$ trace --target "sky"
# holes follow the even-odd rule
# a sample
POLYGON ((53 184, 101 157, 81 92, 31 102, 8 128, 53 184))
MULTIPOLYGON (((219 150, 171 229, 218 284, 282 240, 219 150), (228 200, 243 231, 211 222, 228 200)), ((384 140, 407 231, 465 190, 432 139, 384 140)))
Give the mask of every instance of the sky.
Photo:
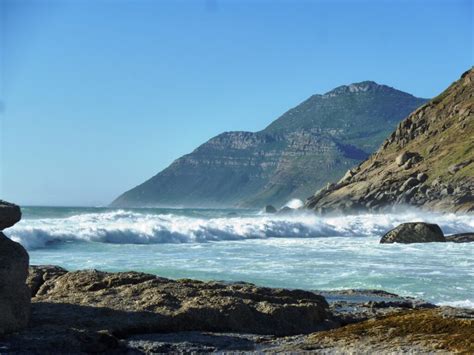
POLYGON ((123 192, 137 185, 165 168, 174 160, 221 132, 235 130, 258 131, 289 109, 315 93, 323 93, 341 85, 370 79, 425 98, 434 97, 473 65, 473 9, 471 0, 342 1, 264 0, 193 1, 97 0, 0 0, 0 198, 24 205, 89 206, 106 205, 123 192))

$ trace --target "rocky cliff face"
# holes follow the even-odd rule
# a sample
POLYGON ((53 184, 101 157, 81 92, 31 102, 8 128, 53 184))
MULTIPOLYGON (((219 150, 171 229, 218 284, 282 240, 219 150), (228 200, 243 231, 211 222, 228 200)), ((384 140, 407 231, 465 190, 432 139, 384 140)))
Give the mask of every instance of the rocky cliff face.
POLYGON ((375 149, 402 118, 425 101, 389 87, 370 82, 364 82, 340 87, 324 95, 315 95, 283 115, 264 130, 257 132, 227 132, 214 137, 191 153, 178 159, 166 169, 142 184, 119 196, 111 205, 116 207, 131 206, 242 207, 260 207, 266 204, 282 205, 293 197, 303 199, 328 181, 337 180, 350 167, 364 159, 375 149))
POLYGON ((342 211, 353 210, 378 210, 397 205, 411 205, 436 210, 460 212, 474 212, 474 72, 472 68, 440 95, 416 110, 398 125, 396 129, 385 141, 377 152, 354 169, 348 171, 338 183, 329 185, 307 200, 306 207, 322 212, 338 210, 342 211))

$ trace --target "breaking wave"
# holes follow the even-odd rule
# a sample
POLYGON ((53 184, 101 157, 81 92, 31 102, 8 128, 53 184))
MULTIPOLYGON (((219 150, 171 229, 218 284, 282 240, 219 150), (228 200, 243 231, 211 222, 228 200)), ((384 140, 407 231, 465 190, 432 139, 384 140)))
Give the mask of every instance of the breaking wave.
POLYGON ((474 220, 471 216, 414 212, 402 214, 368 214, 353 216, 322 217, 309 213, 298 213, 286 215, 253 215, 211 218, 199 218, 169 213, 157 214, 137 211, 115 210, 106 210, 98 213, 77 214, 68 217, 56 218, 25 219, 7 231, 7 235, 30 250, 47 247, 53 243, 72 241, 83 241, 124 244, 192 243, 259 238, 308 238, 340 236, 352 237, 379 236, 400 223, 412 221, 425 221, 439 224, 446 234, 469 231, 474 230, 474 220))

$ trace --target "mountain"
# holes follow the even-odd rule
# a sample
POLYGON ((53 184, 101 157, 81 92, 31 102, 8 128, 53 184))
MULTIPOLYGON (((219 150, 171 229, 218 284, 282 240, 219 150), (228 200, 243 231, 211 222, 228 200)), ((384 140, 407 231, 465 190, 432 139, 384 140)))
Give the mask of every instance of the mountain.
POLYGON ((266 204, 282 205, 292 198, 304 199, 318 188, 330 181, 335 181, 350 167, 365 159, 376 148, 403 117, 426 101, 390 87, 369 81, 339 87, 323 95, 314 95, 284 114, 260 132, 225 132, 211 139, 190 153, 178 159, 167 168, 148 180, 118 197, 111 205, 117 207, 140 207, 153 206, 176 207, 260 207, 266 204))
POLYGON ((397 205, 412 205, 433 210, 460 212, 474 212, 474 71, 472 68, 441 94, 416 110, 400 123, 395 130, 372 156, 347 173, 338 183, 329 185, 318 192, 307 200, 306 207, 322 212, 360 210, 378 210, 397 205))

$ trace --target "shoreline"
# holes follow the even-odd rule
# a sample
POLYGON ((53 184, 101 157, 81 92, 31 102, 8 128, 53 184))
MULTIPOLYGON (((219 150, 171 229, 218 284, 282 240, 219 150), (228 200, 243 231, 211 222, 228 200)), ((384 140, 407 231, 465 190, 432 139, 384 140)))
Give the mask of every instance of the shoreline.
MULTIPOLYGON (((408 325, 421 320, 447 322, 453 333, 441 334, 434 328, 428 333, 421 329, 414 335, 405 334, 395 340, 401 350, 406 345, 408 350, 412 336, 416 336, 419 342, 411 348, 423 351, 434 351, 438 349, 453 350, 449 337, 474 327, 474 310, 449 307, 439 307, 421 300, 400 296, 380 290, 349 290, 316 292, 260 287, 247 283, 204 282, 186 279, 172 280, 153 275, 133 272, 111 273, 89 270, 69 272, 56 266, 31 266, 27 283, 32 291, 32 313, 29 327, 0 341, 0 351, 57 351, 80 352, 109 352, 129 354, 164 352, 269 351, 308 351, 325 353, 350 350, 387 352, 396 345, 391 339, 383 339, 383 331, 357 338, 347 335, 363 326, 373 331, 390 322, 398 321, 408 325), (377 346, 371 343, 374 336, 380 338, 377 346), (341 332, 346 332, 344 343, 339 338, 341 332), (433 336, 439 340, 433 348, 433 336)), ((462 351, 471 351, 466 346, 461 344, 462 351)))

